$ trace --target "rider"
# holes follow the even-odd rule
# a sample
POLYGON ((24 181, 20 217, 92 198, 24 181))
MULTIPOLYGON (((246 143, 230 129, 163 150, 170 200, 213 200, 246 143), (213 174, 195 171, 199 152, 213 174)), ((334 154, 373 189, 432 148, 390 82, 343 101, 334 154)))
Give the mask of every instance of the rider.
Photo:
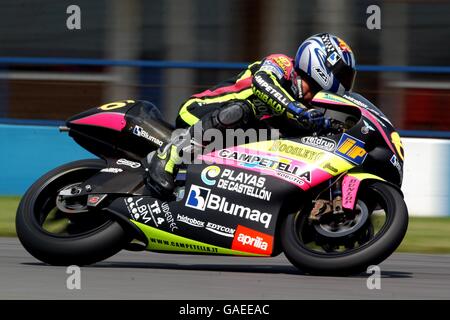
POLYGON ((317 92, 323 89, 331 92, 340 93, 351 90, 356 72, 354 56, 349 46, 337 36, 322 32, 308 38, 300 45, 294 59, 282 54, 272 54, 259 61, 254 62, 233 79, 223 82, 212 88, 192 96, 181 106, 176 122, 177 128, 187 128, 183 135, 175 137, 169 142, 160 147, 157 153, 153 152, 147 157, 148 165, 148 186, 162 196, 169 196, 174 190, 174 176, 181 161, 180 154, 181 145, 186 142, 194 148, 202 145, 204 141, 195 141, 191 138, 196 130, 204 131, 213 128, 222 130, 254 127, 256 122, 263 117, 275 117, 286 122, 293 119, 312 130, 319 128, 324 125, 324 116, 320 111, 309 107, 309 103, 317 92))

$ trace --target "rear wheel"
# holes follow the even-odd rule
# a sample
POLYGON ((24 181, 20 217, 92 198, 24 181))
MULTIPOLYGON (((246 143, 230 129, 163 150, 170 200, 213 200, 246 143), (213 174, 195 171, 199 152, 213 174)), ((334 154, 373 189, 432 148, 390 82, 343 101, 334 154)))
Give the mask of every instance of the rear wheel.
POLYGON ((54 265, 81 265, 90 264, 108 258, 122 249, 129 240, 123 228, 109 216, 101 212, 82 210, 83 204, 72 204, 75 213, 71 214, 60 210, 61 203, 58 198, 58 194, 62 189, 74 188, 106 166, 105 162, 101 160, 80 160, 63 165, 47 173, 32 185, 23 196, 17 210, 16 219, 16 230, 20 241, 27 251, 36 258, 44 262, 54 265))
POLYGON ((368 266, 378 264, 390 256, 400 244, 406 232, 408 223, 408 214, 406 205, 399 191, 393 187, 385 183, 377 181, 368 181, 362 185, 358 195, 359 199, 354 211, 346 212, 345 216, 335 220, 329 219, 318 223, 309 220, 310 207, 287 215, 281 225, 281 241, 285 254, 290 261, 301 270, 314 274, 347 275, 366 271, 368 266))

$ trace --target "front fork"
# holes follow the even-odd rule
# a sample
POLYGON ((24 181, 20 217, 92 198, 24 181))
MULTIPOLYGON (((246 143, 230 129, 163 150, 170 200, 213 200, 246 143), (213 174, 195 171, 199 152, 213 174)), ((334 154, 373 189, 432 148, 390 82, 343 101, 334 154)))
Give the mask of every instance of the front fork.
POLYGON ((325 214, 343 214, 342 197, 342 179, 343 175, 340 175, 329 181, 328 191, 329 193, 329 199, 316 199, 314 202, 314 206, 310 214, 310 220, 315 221, 325 214))
POLYGON ((344 213, 344 209, 351 211, 354 210, 357 200, 357 195, 360 185, 363 180, 377 180, 386 181, 378 176, 364 172, 352 171, 341 174, 330 181, 330 186, 325 191, 328 189, 329 193, 329 200, 322 199, 318 199, 323 192, 321 192, 314 202, 314 206, 310 216, 310 221, 316 221, 325 214, 340 214, 344 213))

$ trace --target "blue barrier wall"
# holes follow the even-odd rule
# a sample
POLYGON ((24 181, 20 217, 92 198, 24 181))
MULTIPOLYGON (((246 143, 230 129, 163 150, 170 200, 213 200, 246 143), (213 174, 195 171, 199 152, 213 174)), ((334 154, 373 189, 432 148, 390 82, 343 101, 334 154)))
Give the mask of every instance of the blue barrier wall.
POLYGON ((78 145, 65 133, 60 133, 57 127, 43 126, 10 125, 0 124, 0 150, 1 154, 0 161, 0 195, 22 195, 26 190, 35 180, 48 171, 60 165, 71 161, 88 158, 95 158, 95 156, 85 150, 78 145))
MULTIPOLYGON (((46 172, 60 165, 71 161, 96 157, 79 146, 65 133, 60 133, 57 126, 0 124, 0 148, 1 152, 0 163, 0 195, 22 195, 31 184, 46 172)), ((404 171, 404 177, 402 189, 411 215, 426 216, 450 216, 450 169, 449 165, 450 153, 450 139, 420 138, 402 138, 406 155, 404 171)))

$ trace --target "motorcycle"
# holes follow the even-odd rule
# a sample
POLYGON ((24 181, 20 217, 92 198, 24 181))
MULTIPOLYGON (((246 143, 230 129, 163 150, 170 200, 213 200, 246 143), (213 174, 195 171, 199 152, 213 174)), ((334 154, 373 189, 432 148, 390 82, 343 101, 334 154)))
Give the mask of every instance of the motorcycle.
POLYGON ((129 100, 115 102, 91 109, 70 118, 60 130, 69 134, 76 142, 100 158, 76 161, 58 167, 45 174, 30 187, 21 200, 16 217, 17 234, 24 248, 37 259, 52 265, 87 265, 106 259, 123 249, 159 252, 258 257, 272 257, 283 253, 294 266, 307 273, 326 275, 349 275, 365 271, 368 266, 380 263, 393 253, 404 237, 408 223, 408 212, 400 188, 402 183, 404 152, 400 137, 389 120, 379 109, 359 94, 346 92, 343 96, 322 91, 314 97, 312 104, 323 111, 331 121, 331 127, 307 136, 283 136, 274 140, 264 140, 230 146, 199 155, 200 163, 185 164, 176 175, 176 188, 172 199, 160 199, 145 185, 146 169, 146 155, 168 141, 174 128, 164 121, 157 108, 149 102, 129 100))

